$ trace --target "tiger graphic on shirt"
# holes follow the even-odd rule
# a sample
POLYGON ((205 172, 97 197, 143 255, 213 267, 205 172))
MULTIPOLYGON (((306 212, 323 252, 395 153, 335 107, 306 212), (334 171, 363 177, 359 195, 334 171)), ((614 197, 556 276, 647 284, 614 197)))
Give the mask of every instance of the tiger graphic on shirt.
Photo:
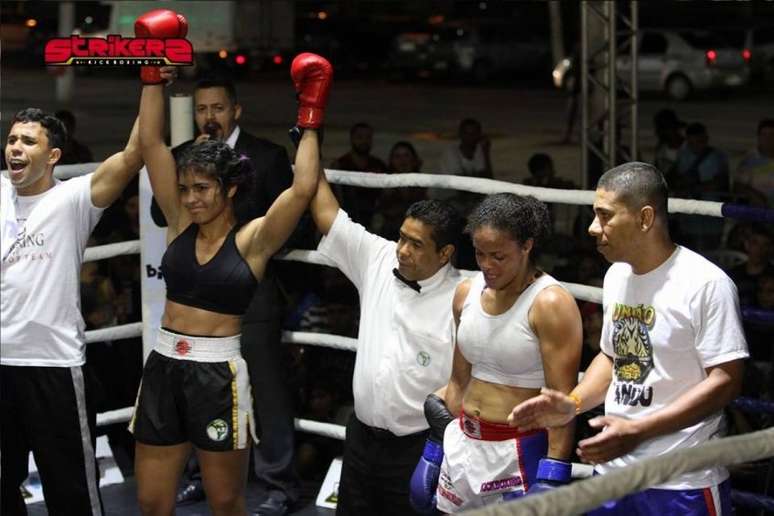
POLYGON ((615 388, 615 401, 620 404, 649 406, 652 401, 652 387, 647 387, 643 384, 653 368, 653 348, 650 338, 650 331, 653 327, 656 315, 655 309, 649 305, 640 305, 632 306, 616 303, 613 310, 612 319, 613 323, 612 340, 614 354, 614 367, 616 383, 615 388))

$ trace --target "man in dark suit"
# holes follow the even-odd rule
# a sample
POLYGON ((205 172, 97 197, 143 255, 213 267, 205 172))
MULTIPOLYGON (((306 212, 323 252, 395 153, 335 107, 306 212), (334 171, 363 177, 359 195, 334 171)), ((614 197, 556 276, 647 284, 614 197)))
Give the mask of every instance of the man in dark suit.
MULTIPOLYGON (((266 516, 284 515, 300 496, 300 481, 294 469, 294 414, 292 397, 285 379, 283 357, 284 348, 281 342, 283 304, 274 272, 267 270, 243 319, 242 340, 242 354, 247 363, 251 381, 260 444, 254 448, 254 470, 265 497, 255 514, 266 516)), ((279 194, 292 184, 292 171, 286 149, 265 139, 255 137, 240 128, 238 124, 242 109, 237 99, 235 87, 231 81, 219 79, 205 79, 197 83, 194 92, 194 107, 195 121, 200 134, 196 139, 182 144, 172 150, 176 156, 188 146, 206 139, 220 139, 250 159, 256 173, 254 216, 262 216, 279 194)), ((203 500, 204 496, 199 469, 194 457, 189 465, 187 479, 177 496, 178 505, 203 500)))

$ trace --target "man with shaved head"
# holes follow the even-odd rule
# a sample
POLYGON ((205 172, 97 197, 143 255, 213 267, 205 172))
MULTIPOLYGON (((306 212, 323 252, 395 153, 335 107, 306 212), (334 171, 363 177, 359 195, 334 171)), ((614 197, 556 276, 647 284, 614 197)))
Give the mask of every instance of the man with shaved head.
MULTIPOLYGON (((603 326, 599 353, 587 370, 580 384, 568 395, 544 388, 542 394, 515 407, 508 421, 521 429, 562 426, 579 414, 604 403, 606 415, 589 420, 589 425, 601 432, 578 443, 578 454, 583 461, 593 464, 598 475, 618 470, 645 459, 663 455, 673 450, 700 445, 723 434, 723 408, 740 393, 744 360, 749 355, 742 328, 736 287, 723 271, 695 252, 674 243, 669 234, 667 216, 667 185, 661 173, 652 165, 631 161, 607 171, 599 180, 594 203, 595 217, 589 229, 601 254, 612 264, 606 275, 603 288, 603 326)), ((730 488, 725 467, 711 467, 673 477, 663 484, 605 503, 590 514, 731 514, 730 488)))

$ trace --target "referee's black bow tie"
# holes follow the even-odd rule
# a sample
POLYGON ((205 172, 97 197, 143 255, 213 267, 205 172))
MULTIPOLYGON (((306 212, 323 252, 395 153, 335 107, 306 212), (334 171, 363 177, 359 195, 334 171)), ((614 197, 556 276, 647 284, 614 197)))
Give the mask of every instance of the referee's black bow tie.
POLYGON ((393 268, 393 273, 395 277, 407 286, 417 292, 421 292, 421 287, 417 280, 409 280, 402 275, 397 268, 393 268))

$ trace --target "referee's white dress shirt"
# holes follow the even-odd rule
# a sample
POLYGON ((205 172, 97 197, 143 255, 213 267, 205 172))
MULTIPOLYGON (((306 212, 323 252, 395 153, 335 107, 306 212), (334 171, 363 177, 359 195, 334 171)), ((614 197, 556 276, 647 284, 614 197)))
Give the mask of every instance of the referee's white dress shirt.
POLYGON ((393 269, 397 267, 396 243, 367 232, 363 226, 352 221, 343 209, 339 211, 331 229, 318 245, 318 251, 333 261, 358 289, 361 307, 357 351, 353 381, 353 388, 356 416, 363 424, 388 430, 400 436, 418 432, 428 428, 423 411, 423 404, 428 394, 447 384, 450 377, 453 357, 453 327, 452 302, 456 286, 461 279, 459 272, 448 264, 427 280, 420 281, 421 292, 417 292, 394 277, 393 269))

